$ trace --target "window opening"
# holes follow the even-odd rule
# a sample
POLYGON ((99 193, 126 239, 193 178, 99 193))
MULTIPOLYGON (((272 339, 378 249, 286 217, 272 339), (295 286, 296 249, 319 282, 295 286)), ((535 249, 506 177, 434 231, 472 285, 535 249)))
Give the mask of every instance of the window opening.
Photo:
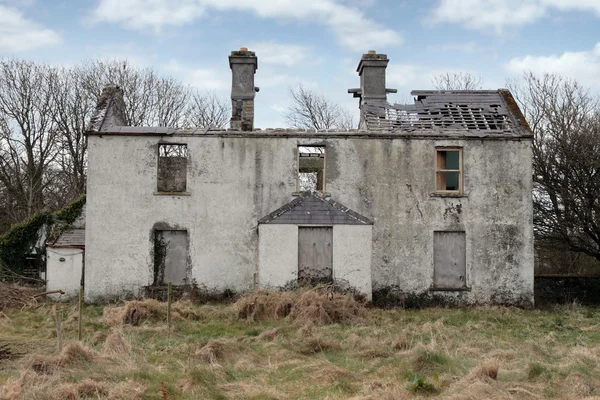
POLYGON ((298 146, 298 191, 325 191, 325 146, 298 146))
POLYGON ((157 191, 162 192, 185 192, 187 187, 187 165, 188 153, 186 144, 159 144, 158 151, 157 191))
POLYGON ((462 149, 437 148, 436 151, 436 192, 462 193, 462 149))

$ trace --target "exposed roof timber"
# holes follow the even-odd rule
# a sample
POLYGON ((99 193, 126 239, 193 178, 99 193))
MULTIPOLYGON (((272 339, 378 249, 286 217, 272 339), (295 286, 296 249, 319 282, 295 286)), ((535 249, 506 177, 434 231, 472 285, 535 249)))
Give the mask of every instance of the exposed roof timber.
POLYGON ((509 91, 503 89, 494 91, 413 91, 414 104, 390 104, 386 101, 371 101, 363 102, 361 110, 362 114, 363 127, 368 131, 418 132, 422 133, 432 131, 445 136, 454 136, 452 132, 467 131, 478 131, 477 136, 484 137, 499 135, 531 136, 531 131, 509 91))

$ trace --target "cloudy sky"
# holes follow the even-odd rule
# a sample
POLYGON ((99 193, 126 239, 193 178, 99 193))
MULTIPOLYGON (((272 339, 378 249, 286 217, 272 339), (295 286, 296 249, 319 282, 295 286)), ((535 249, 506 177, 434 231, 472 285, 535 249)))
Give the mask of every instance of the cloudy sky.
POLYGON ((230 74, 227 57, 230 51, 243 47, 256 51, 259 61, 256 83, 261 89, 256 98, 256 127, 284 127, 282 113, 288 101, 288 89, 301 83, 318 90, 356 114, 357 103, 346 90, 359 84, 356 68, 361 55, 371 49, 389 55, 388 87, 399 89, 397 95, 390 96, 390 101, 410 102, 410 89, 432 89, 432 77, 446 71, 466 71, 481 78, 486 89, 504 88, 506 79, 517 77, 525 70, 556 72, 576 79, 596 91, 600 89, 600 0, 85 0, 0 0, 0 57, 20 58, 59 64, 71 64, 91 58, 125 58, 139 66, 151 66, 162 73, 172 75, 194 86, 229 96, 230 74))

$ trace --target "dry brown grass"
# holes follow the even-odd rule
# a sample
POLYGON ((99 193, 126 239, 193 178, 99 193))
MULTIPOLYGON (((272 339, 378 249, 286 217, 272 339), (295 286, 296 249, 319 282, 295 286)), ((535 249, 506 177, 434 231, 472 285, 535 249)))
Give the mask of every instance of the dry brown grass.
MULTIPOLYGON (((0 399, 155 399, 166 393, 168 399, 327 399, 384 400, 433 398, 446 399, 516 399, 592 400, 600 394, 600 338, 595 330, 600 310, 571 307, 555 311, 521 310, 482 307, 475 310, 430 309, 417 311, 368 309, 355 311, 353 304, 320 289, 271 296, 265 292, 247 298, 248 302, 235 305, 205 305, 189 310, 190 319, 176 319, 170 332, 163 319, 163 304, 148 311, 135 302, 128 307, 143 315, 136 327, 123 323, 128 303, 123 303, 113 315, 114 326, 110 327, 100 307, 86 307, 84 341, 88 345, 68 345, 62 354, 55 354, 54 319, 47 304, 36 310, 10 310, 5 313, 13 322, 14 328, 0 322, 0 340, 16 351, 29 354, 25 359, 0 359, 0 399), (296 320, 290 315, 297 305, 304 307, 304 316, 296 320)), ((65 341, 76 337, 75 321, 65 323, 65 341)))
POLYGON ((213 364, 217 363, 221 359, 222 359, 225 347, 225 343, 215 340, 211 340, 195 353, 199 360, 204 363, 213 364))
POLYGON ((242 296, 233 306, 238 316, 249 321, 274 321, 286 318, 298 324, 311 323, 321 325, 335 323, 356 323, 362 320, 366 310, 363 304, 357 301, 351 296, 334 292, 327 287, 295 292, 260 291, 242 296))
POLYGON ((25 367, 39 374, 53 374, 61 367, 73 365, 73 364, 90 362, 98 359, 99 355, 94 351, 84 346, 77 342, 67 344, 59 356, 51 356, 39 354, 30 354, 25 360, 25 367))
MULTIPOLYGON (((164 322, 167 318, 167 304, 153 299, 139 300, 127 301, 121 306, 105 307, 103 314, 103 320, 107 325, 112 326, 129 325, 138 326, 146 322, 164 322)), ((191 302, 187 301, 180 301, 172 303, 171 314, 172 320, 191 319, 198 319, 202 318, 202 314, 198 312, 191 302)))
POLYGON ((294 303, 289 316, 290 320, 300 324, 304 324, 310 322, 319 325, 335 323, 356 323, 362 320, 365 314, 365 310, 364 305, 355 300, 354 298, 348 295, 327 291, 307 290, 309 291, 303 291, 294 303))
POLYGON ((278 335, 280 331, 280 328, 272 328, 274 329, 269 329, 262 332, 258 337, 258 339, 266 341, 271 341, 275 339, 278 335))
POLYGON ((104 343, 104 354, 111 356, 121 357, 127 354, 131 351, 131 346, 125 339, 121 330, 114 329, 107 337, 104 343))
POLYGON ((55 393, 56 398, 63 399, 73 400, 93 398, 108 397, 110 390, 110 386, 108 382, 98 382, 88 378, 78 383, 63 384, 58 386, 55 393))
POLYGON ((340 350, 341 346, 339 342, 334 339, 323 336, 323 335, 318 334, 302 338, 298 343, 298 352, 302 354, 308 355, 312 354, 325 352, 333 350, 340 350))
POLYGON ((295 297, 295 293, 275 291, 258 291, 253 293, 249 293, 241 296, 232 306, 239 318, 251 321, 273 321, 285 318, 290 313, 295 297))

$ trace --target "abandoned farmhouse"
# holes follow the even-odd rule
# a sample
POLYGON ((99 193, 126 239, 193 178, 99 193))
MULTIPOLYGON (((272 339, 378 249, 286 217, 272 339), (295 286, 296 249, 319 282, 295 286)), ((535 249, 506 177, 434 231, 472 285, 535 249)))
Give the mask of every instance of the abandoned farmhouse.
POLYGON ((348 90, 360 103, 360 122, 357 130, 329 131, 254 128, 255 74, 259 65, 255 53, 244 48, 228 56, 232 74, 232 112, 230 129, 150 127, 124 127, 122 90, 114 85, 106 87, 88 129, 88 173, 85 236, 85 293, 88 301, 115 296, 143 294, 147 287, 166 284, 183 285, 192 281, 205 289, 244 291, 265 288, 283 288, 306 282, 331 281, 356 290, 370 299, 374 291, 391 289, 407 295, 441 298, 459 304, 494 303, 526 305, 533 304, 532 134, 509 91, 413 91, 414 105, 388 104, 386 82, 387 55, 372 52, 363 55, 357 67, 361 87, 348 90))

